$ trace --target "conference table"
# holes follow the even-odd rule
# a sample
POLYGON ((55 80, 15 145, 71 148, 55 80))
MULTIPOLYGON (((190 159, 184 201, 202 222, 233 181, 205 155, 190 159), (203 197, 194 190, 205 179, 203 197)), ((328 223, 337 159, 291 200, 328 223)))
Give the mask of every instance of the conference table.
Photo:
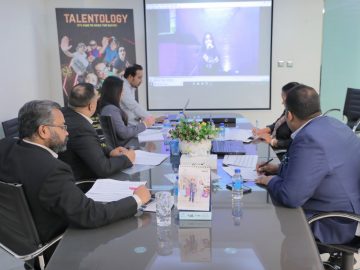
MULTIPOLYGON (((224 187, 232 180, 222 168, 222 159, 218 160, 217 180, 212 180, 212 221, 179 221, 176 208, 172 212, 172 226, 164 227, 157 226, 155 213, 144 213, 140 211, 136 216, 96 229, 81 229, 73 227, 68 228, 49 262, 46 269, 51 270, 99 269, 103 270, 114 269, 131 270, 154 269, 158 270, 167 269, 219 269, 260 270, 264 269, 283 270, 323 269, 311 231, 301 208, 291 209, 274 205, 266 190, 250 182, 245 183, 252 188, 252 192, 243 196, 240 218, 234 218, 232 214, 231 192, 224 187)), ((169 188, 173 185, 165 175, 175 173, 179 164, 179 156, 170 156, 161 165, 129 174, 121 173, 114 175, 114 179, 135 181, 147 180, 149 186, 154 189, 169 188)), ((248 146, 250 151, 256 151, 260 161, 277 156, 265 142, 248 146)), ((143 145, 142 148, 157 152, 164 152, 169 151, 162 142, 151 142, 143 145)), ((240 128, 248 128, 249 124, 241 123, 240 128)))

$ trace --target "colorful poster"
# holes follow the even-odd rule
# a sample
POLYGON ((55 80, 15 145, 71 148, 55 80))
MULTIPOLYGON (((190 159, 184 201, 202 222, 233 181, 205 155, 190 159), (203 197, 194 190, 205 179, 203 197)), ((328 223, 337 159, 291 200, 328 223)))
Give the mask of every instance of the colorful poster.
POLYGON ((64 99, 64 103, 67 104, 67 97, 71 88, 78 83, 83 82, 91 83, 99 90, 103 81, 108 76, 122 76, 126 67, 136 63, 134 27, 133 9, 79 9, 57 8, 56 12, 60 58, 62 82, 62 87, 64 99))

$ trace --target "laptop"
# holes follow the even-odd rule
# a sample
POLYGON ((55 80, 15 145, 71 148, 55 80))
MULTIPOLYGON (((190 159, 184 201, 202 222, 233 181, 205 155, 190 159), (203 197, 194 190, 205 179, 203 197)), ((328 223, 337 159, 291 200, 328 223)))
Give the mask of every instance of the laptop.
POLYGON ((242 141, 238 140, 227 140, 223 141, 217 140, 213 140, 212 143, 211 153, 213 154, 224 155, 245 155, 246 151, 242 141))
MULTIPOLYGON (((168 117, 169 121, 174 122, 174 121, 178 121, 178 114, 170 114, 166 117, 168 117)), ((185 113, 186 110, 190 102, 190 98, 188 98, 182 110, 182 112, 185 118, 187 118, 186 114, 185 113)))

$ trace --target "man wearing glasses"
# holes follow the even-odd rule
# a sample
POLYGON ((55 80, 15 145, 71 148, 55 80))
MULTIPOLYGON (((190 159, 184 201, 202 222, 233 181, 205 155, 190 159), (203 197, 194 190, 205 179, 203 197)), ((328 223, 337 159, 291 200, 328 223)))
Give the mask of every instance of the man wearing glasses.
MULTIPOLYGON (((132 196, 106 204, 96 202, 86 197, 84 193, 75 185, 75 178, 69 165, 57 159, 59 152, 66 150, 68 134, 63 115, 58 104, 52 101, 36 100, 27 103, 20 109, 18 117, 19 125, 19 139, 13 138, 5 138, 0 141, 0 180, 12 183, 19 183, 23 185, 24 192, 32 213, 41 241, 47 242, 64 231, 69 224, 84 228, 92 228, 102 226, 134 215, 139 207, 150 199, 150 194, 147 188, 143 186, 136 190, 132 196)), ((51 254, 45 254, 47 260, 51 254)))

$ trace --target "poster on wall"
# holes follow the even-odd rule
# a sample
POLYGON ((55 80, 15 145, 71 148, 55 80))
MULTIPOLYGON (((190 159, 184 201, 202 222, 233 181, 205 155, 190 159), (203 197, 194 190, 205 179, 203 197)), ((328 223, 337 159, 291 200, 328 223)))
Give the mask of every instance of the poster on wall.
POLYGON ((122 76, 126 67, 136 63, 134 26, 133 9, 92 9, 56 8, 56 13, 60 59, 62 82, 62 87, 65 105, 67 104, 68 94, 72 87, 78 83, 85 82, 91 83, 99 90, 103 81, 108 76, 122 76))

